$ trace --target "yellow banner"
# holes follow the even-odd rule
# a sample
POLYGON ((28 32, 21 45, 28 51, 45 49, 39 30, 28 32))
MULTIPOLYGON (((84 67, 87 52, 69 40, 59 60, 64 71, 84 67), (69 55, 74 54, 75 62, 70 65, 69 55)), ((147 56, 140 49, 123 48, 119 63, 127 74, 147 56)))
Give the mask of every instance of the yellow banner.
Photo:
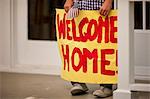
POLYGON ((71 81, 88 83, 107 84, 116 84, 117 82, 117 76, 118 72, 117 65, 118 67, 117 60, 117 52, 118 54, 117 45, 117 12, 116 10, 112 10, 109 15, 109 16, 105 17, 100 15, 97 11, 84 10, 80 11, 80 13, 78 17, 72 19, 68 19, 66 18, 66 14, 64 10, 57 9, 56 12, 56 27, 58 44, 61 57, 62 60, 61 77, 66 80, 71 81))

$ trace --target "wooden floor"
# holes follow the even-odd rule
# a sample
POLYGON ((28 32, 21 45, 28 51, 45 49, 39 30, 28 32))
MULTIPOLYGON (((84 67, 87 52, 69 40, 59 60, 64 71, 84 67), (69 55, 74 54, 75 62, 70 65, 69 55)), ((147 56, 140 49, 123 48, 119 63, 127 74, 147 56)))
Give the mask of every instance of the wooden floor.
MULTIPOLYGON (((90 89, 88 94, 79 96, 73 96, 70 94, 71 84, 68 82, 63 80, 58 76, 48 75, 44 75, 26 74, 8 73, 0 73, 0 99, 99 99, 92 95, 93 91, 99 88, 99 85, 88 84, 89 89, 90 89)), ((132 99, 150 99, 150 93, 142 92, 133 92, 132 99), (140 97, 142 98, 139 98, 140 97)), ((112 97, 107 97, 109 98, 104 98, 107 99, 112 99, 112 97)), ((100 99, 102 99, 101 97, 100 99)))

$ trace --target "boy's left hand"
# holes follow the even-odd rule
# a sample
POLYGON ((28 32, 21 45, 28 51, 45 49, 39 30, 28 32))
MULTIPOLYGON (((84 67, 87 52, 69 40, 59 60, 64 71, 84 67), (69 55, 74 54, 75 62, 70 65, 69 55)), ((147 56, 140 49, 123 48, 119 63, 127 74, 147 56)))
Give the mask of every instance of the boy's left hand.
POLYGON ((111 9, 112 5, 112 0, 105 0, 105 1, 99 11, 100 14, 104 16, 107 16, 109 13, 111 9))

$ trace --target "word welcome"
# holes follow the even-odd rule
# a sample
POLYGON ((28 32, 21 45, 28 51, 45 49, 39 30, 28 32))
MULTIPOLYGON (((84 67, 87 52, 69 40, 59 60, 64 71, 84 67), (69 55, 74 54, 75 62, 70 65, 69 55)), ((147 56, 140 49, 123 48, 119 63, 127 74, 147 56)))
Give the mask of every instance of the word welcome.
POLYGON ((90 19, 90 20, 86 17, 83 18, 80 22, 78 26, 76 26, 76 23, 74 19, 70 20, 68 20, 66 19, 66 15, 65 13, 63 19, 60 19, 60 15, 58 13, 57 15, 57 23, 59 35, 59 39, 64 39, 71 40, 79 42, 86 42, 87 40, 92 41, 96 39, 98 43, 102 43, 100 42, 104 41, 106 43, 117 43, 117 37, 115 37, 115 33, 117 32, 117 27, 115 27, 115 23, 117 20, 117 16, 112 16, 104 18, 101 17, 103 16, 98 16, 100 17, 96 20, 94 19, 90 19), (83 32, 83 28, 86 28, 86 32, 83 32), (103 32, 103 27, 106 30, 104 31, 103 32), (77 34, 78 31, 79 33, 79 35, 75 35, 77 34), (94 28, 94 31, 91 29, 94 28), (87 28, 85 27, 87 24, 87 28), (104 36, 104 40, 103 40, 103 36, 104 36))

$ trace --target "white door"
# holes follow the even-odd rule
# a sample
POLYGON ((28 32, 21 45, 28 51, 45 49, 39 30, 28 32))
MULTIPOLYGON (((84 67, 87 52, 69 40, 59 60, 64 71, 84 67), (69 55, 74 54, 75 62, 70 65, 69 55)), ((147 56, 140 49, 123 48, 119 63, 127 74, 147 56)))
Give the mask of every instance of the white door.
POLYGON ((14 61, 15 67, 13 68, 15 72, 16 71, 30 73, 55 74, 59 74, 60 72, 60 58, 56 41, 42 40, 29 40, 28 37, 28 21, 28 0, 12 0, 11 5, 13 9, 13 18, 14 22, 13 23, 14 33, 13 35, 14 53, 13 55, 15 59, 14 61))

